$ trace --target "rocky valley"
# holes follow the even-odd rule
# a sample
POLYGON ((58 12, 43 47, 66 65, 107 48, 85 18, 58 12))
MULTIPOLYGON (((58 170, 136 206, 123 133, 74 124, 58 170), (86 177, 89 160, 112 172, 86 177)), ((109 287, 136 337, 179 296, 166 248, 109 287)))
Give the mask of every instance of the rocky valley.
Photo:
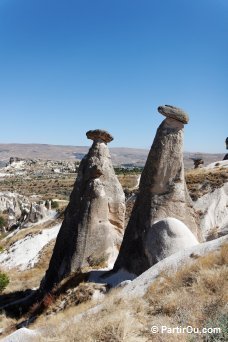
MULTIPOLYGON (((206 327, 220 328, 219 334, 191 335, 191 341, 226 341, 227 333, 228 218, 228 161, 221 155, 183 153, 184 126, 189 123, 189 117, 181 108, 165 105, 157 108, 163 119, 152 142, 151 150, 108 148, 113 137, 109 132, 98 129, 86 132, 87 138, 93 141, 90 147, 67 147, 43 145, 24 145, 12 144, 1 146, 0 191, 0 336, 4 342, 29 341, 100 341, 104 342, 121 341, 133 342, 154 341, 167 341, 167 336, 159 332, 153 335, 152 326, 190 326, 197 330, 206 327)), ((174 333, 169 341, 190 341, 186 332, 180 335, 174 333)))

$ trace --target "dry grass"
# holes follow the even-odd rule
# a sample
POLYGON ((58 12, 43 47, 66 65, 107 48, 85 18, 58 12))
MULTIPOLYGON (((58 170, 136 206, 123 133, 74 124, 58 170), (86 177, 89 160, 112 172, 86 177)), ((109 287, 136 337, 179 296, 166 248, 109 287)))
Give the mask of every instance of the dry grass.
POLYGON ((88 272, 89 270, 105 268, 108 267, 108 255, 106 255, 104 254, 97 257, 92 256, 92 255, 87 258, 87 259, 89 265, 88 267, 84 267, 82 270, 84 273, 85 271, 88 272))
MULTIPOLYGON (((48 177, 46 176, 39 177, 31 175, 32 176, 24 178, 17 176, 13 176, 7 179, 1 181, 1 191, 6 191, 17 192, 24 195, 29 197, 32 194, 40 195, 45 200, 56 198, 63 200, 68 200, 77 176, 77 174, 69 174, 65 175, 59 174, 50 174, 48 177)), ((132 174, 128 174, 126 175, 118 175, 118 178, 123 188, 130 188, 134 187, 137 183, 138 175, 132 174)))
POLYGON ((156 280, 151 286, 146 294, 145 298, 148 303, 148 309, 147 313, 151 320, 158 315, 161 316, 166 316, 173 320, 172 326, 176 326, 180 325, 185 326, 189 325, 200 328, 205 327, 208 321, 212 320, 220 314, 228 313, 227 309, 228 295, 227 287, 228 279, 228 245, 224 245, 219 252, 215 252, 199 258, 194 264, 182 268, 171 276, 163 275, 156 280))
POLYGON ((66 293, 60 293, 58 288, 53 290, 51 293, 47 293, 44 297, 40 303, 35 303, 31 309, 30 308, 29 316, 40 316, 45 313, 46 316, 50 316, 71 307, 75 307, 83 303, 89 302, 92 298, 94 291, 99 289, 99 285, 91 283, 87 283, 81 282, 74 288, 69 289, 64 292, 66 293))
POLYGON ((161 275, 151 286, 144 297, 135 299, 121 299, 121 289, 112 290, 105 298, 100 306, 91 313, 87 310, 97 304, 92 301, 88 301, 66 310, 59 314, 48 317, 47 322, 45 317, 40 317, 33 327, 45 327, 45 334, 39 341, 60 341, 79 342, 96 341, 109 342, 113 341, 136 342, 152 341, 157 342, 164 341, 173 342, 206 341, 204 337, 185 334, 152 334, 150 329, 153 325, 160 327, 164 325, 170 327, 183 326, 204 327, 214 323, 216 318, 228 312, 226 304, 228 299, 227 285, 228 277, 228 245, 224 245, 219 252, 213 252, 203 257, 195 258, 192 264, 180 269, 173 275, 161 275), (76 316, 84 312, 82 321, 76 316))
MULTIPOLYGON (((169 322, 171 326, 171 321, 169 317, 157 317, 152 322, 148 322, 147 309, 146 303, 143 299, 139 299, 132 301, 125 300, 118 298, 118 290, 108 295, 102 304, 102 308, 99 307, 92 313, 88 311, 88 307, 83 307, 83 319, 79 315, 77 321, 78 310, 81 306, 79 305, 76 310, 72 308, 59 315, 50 317, 50 318, 46 324, 45 334, 40 341, 44 341, 46 339, 49 341, 54 341, 85 342, 89 341, 116 342, 135 342, 158 341, 187 341, 181 336, 173 336, 168 340, 164 335, 164 339, 158 336, 151 336, 150 329, 151 325, 157 324, 159 326, 167 324, 169 322), (73 322, 71 317, 75 317, 73 322), (85 308, 87 311, 85 314, 85 308)), ((45 323, 43 321, 38 323, 45 323)))
POLYGON ((50 174, 49 177, 42 176, 42 177, 33 176, 22 178, 24 177, 14 176, 9 178, 11 179, 6 179, 1 181, 1 191, 6 191, 17 192, 22 194, 26 196, 31 196, 31 194, 41 195, 43 199, 49 199, 56 198, 66 200, 68 200, 69 196, 71 192, 76 178, 76 174, 61 175, 56 175, 50 174))
POLYGON ((212 191, 217 188, 221 187, 224 183, 228 181, 228 174, 227 169, 222 168, 212 169, 213 170, 207 169, 199 169, 201 168, 187 171, 185 176, 188 189, 191 196, 193 200, 195 200, 200 197, 207 193, 212 191))
MULTIPOLYGON (((50 199, 57 198, 63 200, 68 200, 74 184, 77 174, 71 174, 65 175, 59 174, 50 174, 47 178, 47 176, 40 177, 32 175, 29 177, 23 178, 18 176, 10 177, 10 179, 1 180, 1 191, 8 191, 17 192, 29 196, 32 194, 41 195, 43 199, 50 199)), ((190 193, 193 199, 195 199, 212 190, 221 186, 228 181, 228 174, 227 169, 218 166, 217 168, 211 170, 202 168, 187 170, 186 173, 186 182, 190 193)), ((133 174, 119 175, 117 176, 123 188, 128 189, 132 188, 136 185, 139 174, 133 174)))
POLYGON ((0 316, 0 331, 3 330, 4 330, 5 333, 9 333, 14 329, 16 322, 16 320, 8 317, 6 317, 4 313, 1 313, 0 316))
POLYGON ((67 307, 64 311, 58 311, 58 314, 55 314, 54 315, 55 311, 52 307, 52 312, 51 316, 49 311, 49 315, 44 314, 39 316, 34 324, 31 325, 31 328, 37 328, 48 327, 48 330, 54 328, 55 326, 59 326, 65 321, 67 321, 74 316, 81 314, 85 312, 96 305, 98 303, 91 301, 85 301, 75 306, 71 306, 67 307))
MULTIPOLYGON (((144 298, 130 299, 121 299, 121 289, 112 290, 105 296, 102 302, 91 300, 94 284, 83 282, 82 278, 77 275, 64 280, 56 290, 54 296, 44 298, 45 309, 31 328, 34 329, 41 328, 44 333, 43 337, 38 337, 33 341, 54 341, 85 342, 89 341, 116 342, 142 342, 151 341, 155 342, 168 341, 173 342, 177 341, 184 342, 190 341, 188 334, 152 334, 150 330, 151 326, 185 327, 189 325, 196 327, 212 326, 213 322, 219 326, 220 316, 227 314, 228 294, 227 290, 228 272, 228 243, 219 250, 201 257, 195 257, 192 263, 181 268, 173 275, 161 274, 148 290, 144 298), (58 308, 64 301, 68 301, 67 306, 63 305, 60 312, 58 308), (95 307, 101 302, 101 307, 95 307), (92 314, 90 309, 95 310, 92 314), (83 313, 83 319, 80 318, 83 313)), ((2 321, 5 327, 11 328, 15 322, 10 320, 2 315, 2 321)), ((191 341, 207 341, 198 336, 191 335, 191 341)), ((28 278, 32 275, 31 270, 27 274, 28 278)))
POLYGON ((42 278, 44 275, 44 271, 36 268, 33 269, 24 271, 18 271, 17 269, 13 269, 8 272, 7 273, 9 277, 10 281, 9 285, 7 287, 4 292, 4 294, 8 294, 12 292, 25 290, 28 289, 32 289, 38 287, 42 278))
MULTIPOLYGON (((91 315, 88 310, 98 304, 95 302, 91 302, 83 303, 74 308, 71 308, 58 315, 50 317, 47 323, 47 329, 44 337, 44 341, 47 337, 50 341, 70 341, 79 342, 93 341, 112 342, 127 341, 131 342, 146 341, 146 339, 139 338, 138 333, 141 328, 141 324, 134 317, 127 302, 119 300, 116 300, 116 290, 111 295, 107 295, 104 304, 102 304, 102 309, 96 311, 91 315), (83 324, 76 318, 72 321, 72 317, 75 317, 81 313, 84 313, 83 318, 83 324)), ((39 320, 36 324, 36 326, 42 326, 43 321, 39 320)))

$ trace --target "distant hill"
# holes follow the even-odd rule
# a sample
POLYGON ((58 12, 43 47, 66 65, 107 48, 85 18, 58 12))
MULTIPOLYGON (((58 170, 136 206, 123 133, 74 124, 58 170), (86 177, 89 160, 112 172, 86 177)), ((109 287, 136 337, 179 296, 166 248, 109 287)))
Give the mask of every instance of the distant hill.
MULTIPOLYGON (((10 156, 23 158, 28 159, 39 159, 62 160, 81 160, 88 150, 89 146, 69 146, 59 145, 37 144, 19 144, 15 143, 13 144, 0 144, 0 167, 5 165, 4 164, 9 161, 10 156)), ((132 164, 136 166, 144 166, 149 150, 145 149, 131 148, 122 147, 124 148, 117 148, 113 147, 115 148, 110 148, 111 155, 114 165, 132 164)), ((189 158, 193 158, 197 156, 201 157, 204 161, 205 165, 216 161, 223 160, 224 154, 195 153, 186 152, 185 151, 184 156, 185 168, 193 168, 193 161, 189 158)))

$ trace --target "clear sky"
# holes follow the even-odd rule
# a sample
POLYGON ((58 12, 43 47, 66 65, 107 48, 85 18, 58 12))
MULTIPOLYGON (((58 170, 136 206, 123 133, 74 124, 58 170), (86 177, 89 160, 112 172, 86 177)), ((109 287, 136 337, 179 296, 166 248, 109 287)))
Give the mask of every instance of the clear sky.
POLYGON ((157 111, 158 105, 169 104, 181 107, 189 113, 190 121, 185 128, 185 150, 195 152, 226 152, 224 140, 228 134, 228 0, 0 0, 0 143, 41 143, 65 145, 90 145, 84 134, 89 129, 101 128, 107 129, 115 138, 110 147, 118 146, 147 148, 151 145, 157 128, 163 118, 157 111))

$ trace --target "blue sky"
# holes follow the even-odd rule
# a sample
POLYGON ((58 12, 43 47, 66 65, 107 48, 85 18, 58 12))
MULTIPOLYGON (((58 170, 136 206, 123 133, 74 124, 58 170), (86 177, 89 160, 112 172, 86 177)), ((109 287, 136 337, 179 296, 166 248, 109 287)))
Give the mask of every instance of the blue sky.
POLYGON ((181 107, 189 113, 190 121, 185 128, 185 150, 195 152, 226 152, 224 140, 228 133, 228 0, 31 0, 0 0, 0 93, 1 143, 46 143, 64 145, 90 145, 84 134, 88 129, 103 128, 111 132, 115 138, 110 147, 118 146, 147 148, 151 145, 157 128, 163 118, 157 111, 158 105, 169 104, 181 107))

